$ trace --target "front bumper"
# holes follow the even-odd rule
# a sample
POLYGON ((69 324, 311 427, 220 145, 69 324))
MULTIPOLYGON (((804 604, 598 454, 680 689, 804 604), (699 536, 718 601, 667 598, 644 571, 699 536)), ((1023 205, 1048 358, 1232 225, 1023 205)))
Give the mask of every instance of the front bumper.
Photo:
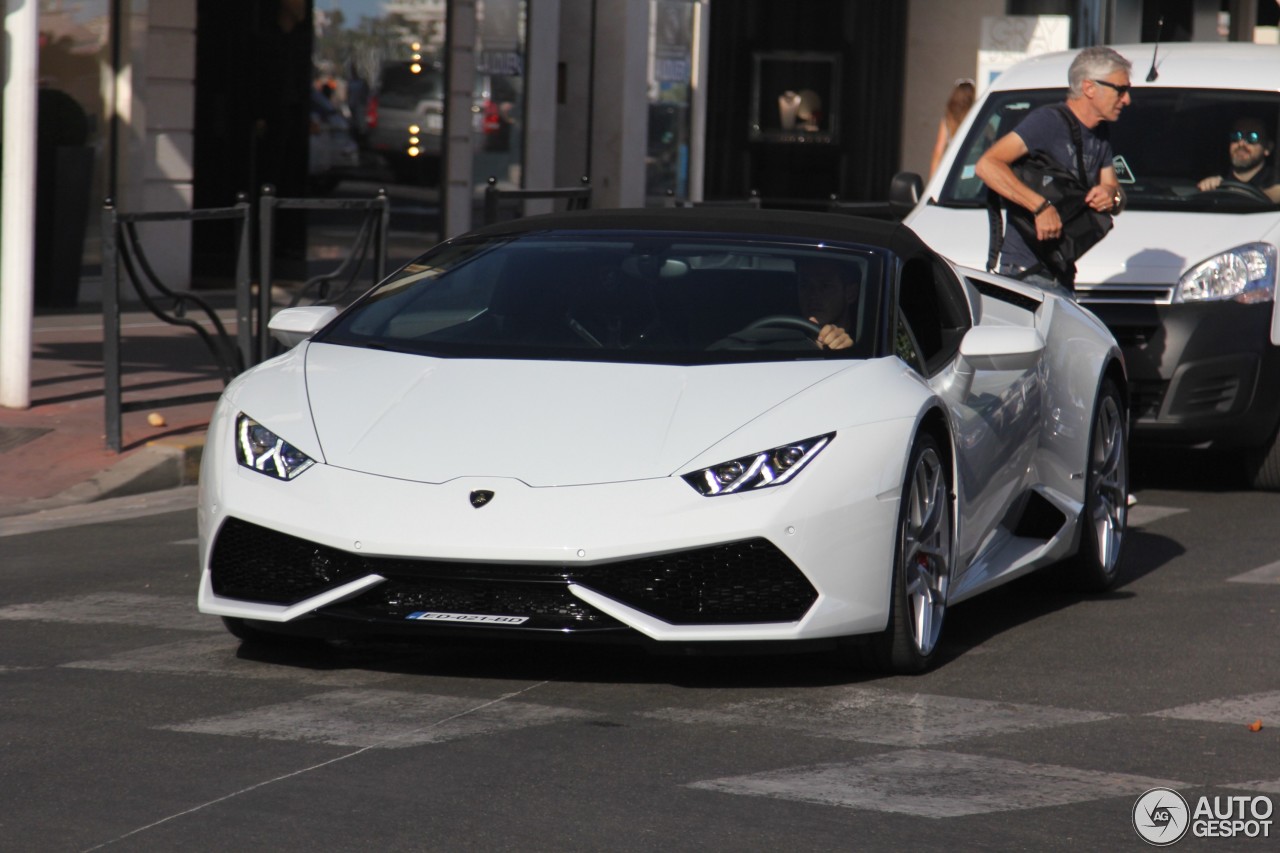
POLYGON ((1222 302, 1195 304, 1152 304, 1118 303, 1083 292, 1079 300, 1107 325, 1123 349, 1130 385, 1133 438, 1140 443, 1232 449, 1262 446, 1274 434, 1280 419, 1280 349, 1269 344, 1273 304, 1222 302))
POLYGON ((477 477, 430 485, 362 474, 318 464, 294 481, 280 482, 241 468, 210 443, 202 469, 200 510, 201 612, 257 621, 278 631, 315 634, 320 620, 352 633, 618 636, 674 643, 791 641, 830 638, 883 630, 887 619, 900 474, 880 458, 865 460, 856 442, 835 442, 798 482, 754 494, 702 498, 678 477, 590 486, 533 488, 514 480, 477 477), (475 489, 493 490, 496 497, 482 509, 473 508, 467 497, 475 489))

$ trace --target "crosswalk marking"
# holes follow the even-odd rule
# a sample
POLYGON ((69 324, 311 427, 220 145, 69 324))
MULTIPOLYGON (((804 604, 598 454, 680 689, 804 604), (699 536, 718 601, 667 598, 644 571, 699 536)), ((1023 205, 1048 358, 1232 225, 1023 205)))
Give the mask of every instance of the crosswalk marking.
POLYGON ((801 767, 695 782, 688 787, 725 793, 763 796, 835 806, 890 812, 929 818, 946 818, 1063 805, 1115 797, 1135 797, 1155 786, 1182 787, 1181 782, 963 754, 924 750, 908 750, 875 755, 853 762, 801 767))
POLYGON ((381 683, 396 678, 394 674, 362 669, 336 670, 320 670, 305 666, 277 664, 262 660, 244 659, 238 656, 238 643, 229 635, 225 635, 147 647, 94 660, 84 660, 61 664, 67 668, 122 672, 228 677, 259 680, 282 680, 326 687, 349 687, 381 683))
POLYGON ((588 712, 521 702, 486 702, 479 706, 474 698, 419 694, 384 690, 348 690, 336 691, 238 713, 160 727, 171 731, 315 743, 344 747, 406 748, 589 717, 588 712))
POLYGON ((1231 582, 1263 584, 1280 584, 1280 560, 1227 579, 1231 582))
POLYGON ((877 688, 849 687, 837 689, 834 695, 824 701, 807 694, 803 702, 786 699, 765 699, 731 705, 715 710, 671 708, 650 712, 647 716, 688 723, 710 723, 720 725, 758 725, 797 731, 806 735, 897 746, 925 746, 990 735, 1004 735, 1048 727, 1108 719, 1112 715, 1096 712, 934 695, 903 693, 877 688))
POLYGON ((1236 724, 1244 726, 1260 719, 1274 721, 1280 720, 1280 691, 1267 692, 1209 700, 1154 712, 1151 716, 1206 722, 1236 724))
POLYGON ((193 595, 173 596, 116 592, 106 592, 83 595, 34 603, 17 604, 0 607, 0 620, 18 620, 80 624, 115 624, 194 631, 225 631, 219 619, 201 614, 197 611, 193 595))

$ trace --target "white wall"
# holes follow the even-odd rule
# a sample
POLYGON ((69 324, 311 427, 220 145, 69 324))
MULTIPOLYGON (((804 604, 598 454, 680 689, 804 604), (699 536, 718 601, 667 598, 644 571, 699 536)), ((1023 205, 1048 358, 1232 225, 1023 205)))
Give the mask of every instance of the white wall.
POLYGON ((648 41, 650 6, 648 0, 597 0, 595 82, 592 130, 592 206, 601 208, 642 207, 645 201, 645 166, 648 107, 647 93, 648 41))
POLYGON ((940 2, 936 0, 909 0, 901 166, 904 171, 915 172, 927 178, 932 150, 950 91, 956 78, 975 77, 983 16, 1006 15, 1005 0, 967 0, 963 2, 940 2))
MULTIPOLYGON (((119 88, 122 146, 117 206, 123 212, 191 210, 193 203, 194 124, 196 23, 196 0, 167 0, 149 4, 149 16, 126 18, 125 79, 119 88)), ((139 231, 149 261, 167 287, 186 290, 190 282, 191 227, 189 223, 147 223, 139 231)))
POLYGON ((555 186, 576 186, 588 169, 587 140, 589 113, 588 109, 590 82, 592 0, 560 0, 560 27, 558 45, 558 86, 564 98, 556 102, 555 186))

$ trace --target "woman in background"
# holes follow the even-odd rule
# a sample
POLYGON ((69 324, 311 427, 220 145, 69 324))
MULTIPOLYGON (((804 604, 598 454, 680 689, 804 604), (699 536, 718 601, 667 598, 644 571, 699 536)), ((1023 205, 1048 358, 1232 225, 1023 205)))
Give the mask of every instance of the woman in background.
POLYGON ((943 118, 940 120, 937 137, 932 155, 929 175, 932 176, 936 170, 950 140, 974 103, 975 97, 975 82, 971 79, 963 78, 956 81, 947 102, 943 118))

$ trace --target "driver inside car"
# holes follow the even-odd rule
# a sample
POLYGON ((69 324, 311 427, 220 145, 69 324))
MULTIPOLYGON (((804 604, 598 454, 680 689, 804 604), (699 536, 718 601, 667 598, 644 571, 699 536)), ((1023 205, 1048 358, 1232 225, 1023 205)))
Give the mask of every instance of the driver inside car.
POLYGON ((859 292, 858 282, 850 280, 849 272, 840 262, 823 259, 806 259, 797 261, 798 289, 797 293, 802 314, 820 327, 816 340, 820 348, 836 350, 851 347, 854 341, 845 328, 854 326, 853 320, 859 292))
POLYGON ((1253 188, 1274 203, 1280 202, 1280 186, 1277 182, 1274 169, 1267 165, 1274 145, 1262 120, 1250 117, 1243 117, 1234 122, 1228 136, 1228 152, 1231 166, 1228 174, 1209 176, 1198 182, 1197 187, 1201 192, 1229 188, 1233 182, 1253 188))

